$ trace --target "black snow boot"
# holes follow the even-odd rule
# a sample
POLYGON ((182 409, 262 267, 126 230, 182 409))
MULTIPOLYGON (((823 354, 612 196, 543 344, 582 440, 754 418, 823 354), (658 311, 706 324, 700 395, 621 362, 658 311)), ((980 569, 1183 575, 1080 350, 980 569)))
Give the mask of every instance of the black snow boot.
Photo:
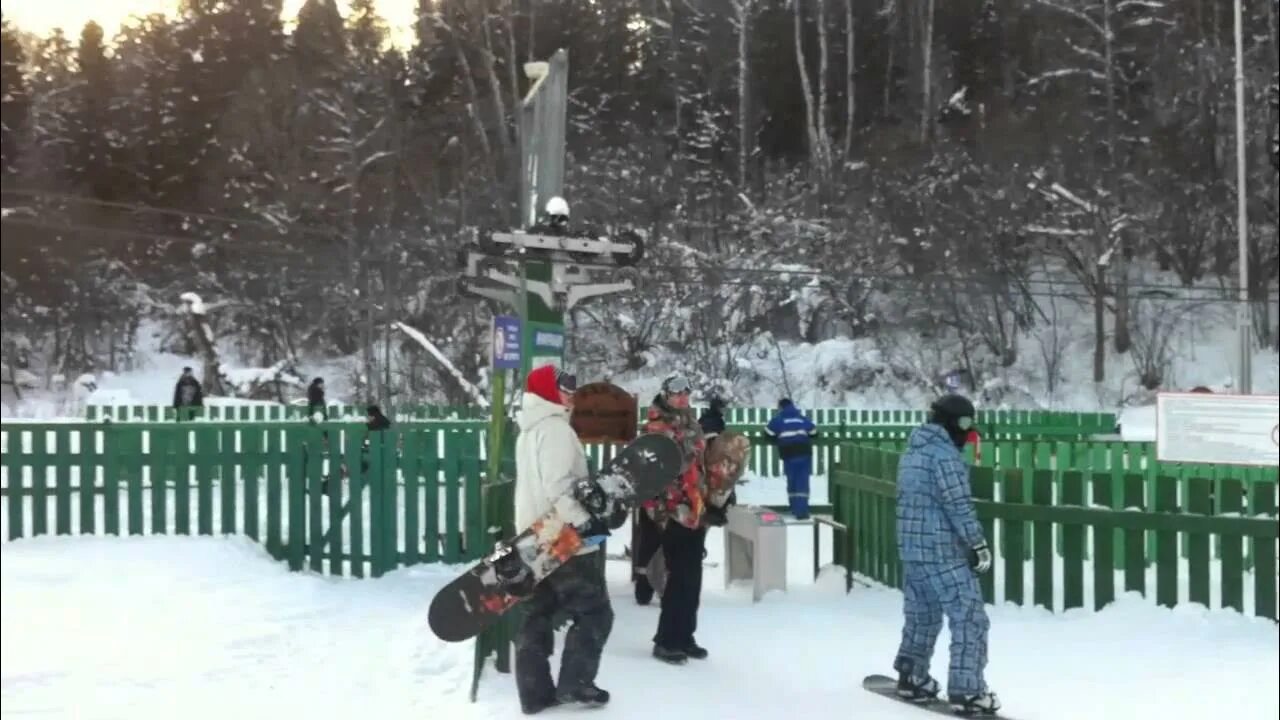
POLYGON ((536 701, 528 704, 522 704, 522 712, 527 715, 532 715, 537 714, 547 709, 560 705, 561 701, 554 696, 540 701, 536 701))
POLYGON ((562 692, 557 695, 558 704, 575 704, 587 707, 601 707, 609 702, 610 694, 606 691, 597 687, 591 682, 572 691, 562 692))
POLYGON ((707 658, 709 653, 706 649, 700 646, 694 641, 691 640, 683 649, 684 653, 690 658, 695 659, 703 659, 707 658))
POLYGON ((688 656, 684 651, 670 648, 655 644, 653 651, 653 656, 662 661, 671 664, 683 664, 687 662, 688 656))

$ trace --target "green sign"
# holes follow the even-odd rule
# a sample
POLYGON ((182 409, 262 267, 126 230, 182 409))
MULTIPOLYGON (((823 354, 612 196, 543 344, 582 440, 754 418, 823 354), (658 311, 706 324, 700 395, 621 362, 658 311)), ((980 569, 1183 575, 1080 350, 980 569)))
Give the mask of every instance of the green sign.
POLYGON ((565 346, 565 336, 563 324, 529 321, 525 325, 523 337, 524 343, 524 355, 528 360, 527 368, 531 369, 549 363, 559 366, 563 365, 565 346))

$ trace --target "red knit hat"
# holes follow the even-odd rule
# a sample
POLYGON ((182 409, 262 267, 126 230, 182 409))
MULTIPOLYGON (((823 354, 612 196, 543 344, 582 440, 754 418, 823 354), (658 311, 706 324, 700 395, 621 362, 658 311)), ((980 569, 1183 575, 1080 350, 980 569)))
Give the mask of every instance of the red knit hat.
POLYGON ((526 380, 526 391, 552 403, 561 404, 560 391, 571 392, 576 391, 576 378, 571 374, 563 372, 553 365, 548 363, 531 371, 526 380))

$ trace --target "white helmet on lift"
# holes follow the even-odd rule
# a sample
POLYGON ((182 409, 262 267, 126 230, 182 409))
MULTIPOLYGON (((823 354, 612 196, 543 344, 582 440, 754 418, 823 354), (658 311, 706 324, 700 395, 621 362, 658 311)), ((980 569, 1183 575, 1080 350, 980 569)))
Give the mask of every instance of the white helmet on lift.
POLYGON ((566 201, 561 196, 556 196, 549 199, 545 206, 545 213, 551 217, 562 217, 566 219, 569 217, 569 207, 566 201))

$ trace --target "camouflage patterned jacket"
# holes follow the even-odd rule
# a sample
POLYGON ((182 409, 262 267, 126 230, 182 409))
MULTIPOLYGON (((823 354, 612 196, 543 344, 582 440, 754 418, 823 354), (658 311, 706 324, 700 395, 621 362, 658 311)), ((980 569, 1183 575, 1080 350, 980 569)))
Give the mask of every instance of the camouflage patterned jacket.
POLYGON ((705 510, 705 496, 703 460, 706 445, 701 428, 692 409, 670 407, 659 394, 654 400, 648 411, 647 419, 643 431, 647 433, 663 433, 673 438, 682 448, 684 459, 680 476, 667 487, 660 499, 647 501, 642 505, 652 518, 661 525, 670 517, 688 528, 695 529, 699 527, 705 510))

